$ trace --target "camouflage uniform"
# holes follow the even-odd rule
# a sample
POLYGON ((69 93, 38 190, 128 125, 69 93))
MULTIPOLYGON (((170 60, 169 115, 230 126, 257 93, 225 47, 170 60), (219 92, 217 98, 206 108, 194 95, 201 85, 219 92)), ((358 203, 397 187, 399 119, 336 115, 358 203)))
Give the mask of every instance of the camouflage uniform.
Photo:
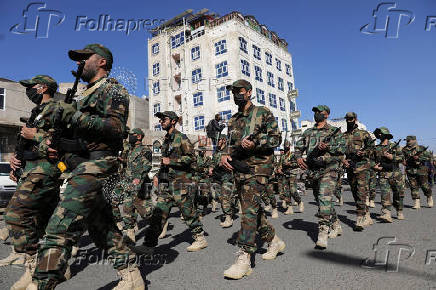
MULTIPOLYGON (((51 98, 49 101, 35 107, 32 111, 33 120, 28 120, 37 127, 37 132, 32 140, 29 143, 26 150, 34 156, 29 160, 25 161, 25 167, 17 186, 17 189, 9 203, 5 213, 5 219, 14 248, 17 253, 26 253, 30 255, 36 254, 39 240, 43 235, 48 221, 59 200, 59 190, 61 183, 60 177, 61 173, 54 163, 48 161, 45 156, 39 154, 37 146, 47 134, 52 125, 50 119, 56 107, 56 102, 51 98)), ((56 82, 48 76, 38 76, 32 79, 33 82, 25 81, 20 82, 27 87, 34 85, 34 81, 43 78, 49 82, 53 82, 57 88, 56 82)))
POLYGON ((212 161, 210 157, 204 155, 202 156, 199 154, 196 159, 196 162, 193 167, 194 173, 193 180, 196 184, 196 195, 195 199, 196 207, 198 207, 198 205, 202 205, 204 212, 208 204, 211 191, 210 180, 208 175, 209 173, 209 169, 212 163, 212 161))
POLYGON ((159 184, 159 193, 156 206, 150 219, 150 226, 146 232, 144 244, 149 247, 155 247, 158 243, 158 238, 169 216, 172 207, 177 206, 181 212, 185 222, 188 226, 194 236, 203 233, 203 226, 199 218, 199 215, 194 204, 194 187, 191 182, 192 178, 191 165, 196 161, 193 146, 185 134, 181 133, 177 129, 173 129, 172 133, 166 133, 162 148, 163 157, 170 157, 170 164, 166 166, 162 166, 158 172, 159 184))
MULTIPOLYGON (((410 185, 412 198, 415 200, 420 198, 419 191, 420 187, 426 197, 432 197, 432 190, 428 182, 428 172, 429 170, 425 163, 431 161, 432 157, 431 153, 424 148, 426 147, 419 145, 415 145, 413 146, 406 146, 402 149, 405 159, 406 163, 406 167, 407 177, 410 185), (417 161, 412 157, 419 154, 417 161)), ((413 139, 409 137, 415 137, 414 140, 416 140, 416 136, 408 136, 408 139, 413 139)))
POLYGON ((301 202, 301 198, 297 190, 297 178, 299 171, 299 167, 296 161, 294 154, 289 150, 282 156, 280 162, 279 166, 282 170, 283 174, 280 181, 279 186, 283 189, 279 191, 284 192, 284 196, 283 200, 289 205, 291 205, 291 196, 299 205, 301 202))
MULTIPOLYGON (((212 176, 214 181, 217 182, 217 186, 214 186, 216 191, 219 195, 218 197, 221 204, 221 207, 224 214, 229 216, 233 216, 235 212, 236 204, 236 197, 234 179, 233 173, 227 170, 223 170, 221 175, 213 174, 212 176)), ((219 165, 220 160, 223 153, 220 149, 213 157, 212 163, 214 166, 214 171, 220 170, 219 165)))
POLYGON ((376 171, 372 168, 370 168, 370 172, 369 187, 369 197, 370 201, 374 201, 376 197, 377 179, 377 175, 376 171))
POLYGON ((253 150, 247 151, 248 157, 244 160, 253 172, 246 174, 238 172, 234 172, 235 178, 236 190, 241 201, 242 212, 241 229, 238 234, 237 243, 246 253, 254 253, 256 250, 255 238, 258 231, 262 240, 269 243, 273 240, 275 234, 275 230, 267 221, 262 205, 262 195, 266 190, 269 178, 273 171, 273 156, 274 150, 281 142, 281 135, 274 117, 272 113, 265 107, 256 107, 252 104, 246 112, 238 112, 232 116, 228 123, 228 137, 230 141, 230 154, 236 148, 240 148, 243 138, 251 134, 250 130, 252 119, 260 132, 254 139, 255 147, 253 150), (255 111, 257 112, 255 116, 253 115, 255 111))
POLYGON ((275 208, 277 208, 277 201, 275 196, 278 191, 279 193, 279 177, 278 177, 276 172, 273 171, 272 175, 269 177, 268 182, 266 189, 266 190, 262 195, 262 199, 264 203, 266 206, 270 206, 274 209, 275 208))
MULTIPOLYGON (((105 201, 101 191, 102 184, 107 177, 117 172, 119 165, 117 158, 117 153, 122 147, 122 141, 126 126, 129 108, 129 96, 125 88, 114 79, 110 78, 102 78, 97 81, 88 85, 88 90, 74 102, 72 106, 64 103, 60 104, 63 108, 62 123, 69 124, 75 133, 75 140, 84 140, 87 150, 73 153, 66 152, 64 158, 67 168, 72 171, 67 180, 67 185, 59 203, 49 221, 44 239, 38 251, 38 263, 33 277, 39 289, 51 289, 64 280, 64 276, 68 260, 71 255, 71 248, 87 229, 96 246, 105 249, 113 259, 114 269, 123 270, 136 258, 122 240, 122 233, 117 229, 113 216, 111 207, 105 201)), ((60 144, 61 151, 67 151, 60 144)))

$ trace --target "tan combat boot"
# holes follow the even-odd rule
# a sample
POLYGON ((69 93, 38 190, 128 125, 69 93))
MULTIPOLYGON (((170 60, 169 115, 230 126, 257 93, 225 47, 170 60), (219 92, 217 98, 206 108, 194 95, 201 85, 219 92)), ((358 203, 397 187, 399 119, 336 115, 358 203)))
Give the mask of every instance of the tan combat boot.
POLYGON ((79 247, 75 246, 72 246, 72 250, 71 255, 72 257, 76 257, 78 253, 79 247))
POLYGON ((231 227, 233 223, 233 220, 231 215, 226 215, 225 220, 222 222, 220 224, 221 227, 226 228, 231 227))
POLYGON ((161 233, 158 238, 161 239, 165 238, 166 234, 167 234, 168 220, 167 220, 165 224, 161 233))
POLYGON ((356 221, 355 226, 353 230, 356 231, 362 231, 364 228, 364 216, 358 216, 356 221))
POLYGON ((217 201, 213 200, 212 201, 212 212, 216 212, 217 211, 218 203, 217 201))
POLYGON ((370 200, 369 205, 369 207, 374 208, 375 208, 375 204, 374 200, 370 200))
POLYGON ((411 208, 416 209, 420 209, 421 207, 420 203, 420 199, 415 199, 414 202, 414 206, 411 208))
POLYGON ((270 212, 272 207, 270 206, 272 205, 268 205, 264 208, 265 212, 270 212))
POLYGON ((287 208, 287 204, 285 200, 283 200, 282 203, 282 205, 281 205, 283 209, 286 209, 287 208))
POLYGON ((121 222, 117 222, 116 224, 117 228, 121 231, 123 231, 123 223, 121 222))
POLYGON ((339 201, 338 205, 341 206, 343 205, 343 197, 341 196, 339 200, 339 201))
POLYGON ((369 198, 367 195, 365 203, 367 207, 368 206, 370 205, 370 203, 369 198))
POLYGON ((203 231, 202 233, 195 235, 194 238, 195 241, 188 247, 187 246, 187 251, 192 252, 198 251, 208 246, 208 244, 204 236, 204 235, 203 231))
POLYGON ((278 210, 277 208, 273 208, 271 214, 271 218, 273 219, 277 219, 279 217, 278 214, 278 210))
POLYGON ((287 215, 291 215, 294 214, 293 208, 292 205, 289 205, 285 213, 283 214, 287 215))
POLYGON ((12 285, 11 290, 22 290, 26 289, 28 285, 32 283, 32 276, 35 270, 36 266, 36 253, 35 255, 31 255, 25 254, 26 259, 25 264, 25 273, 21 276, 19 280, 12 285))
POLYGON ((304 211, 304 203, 302 200, 298 205, 298 211, 299 213, 303 213, 304 211))
POLYGON ((127 229, 125 232, 126 236, 131 240, 134 242, 136 242, 135 232, 134 229, 127 229))
POLYGON ((241 214, 242 214, 242 206, 240 201, 238 201, 238 205, 239 209, 238 213, 241 214))
POLYGON ((37 290, 38 288, 36 283, 34 282, 32 282, 24 289, 29 290, 37 290))
POLYGON ((404 218, 405 220, 404 215, 402 210, 398 210, 397 213, 397 219, 400 220, 404 220, 404 218))
POLYGON ((25 264, 26 256, 24 253, 16 253, 12 246, 12 251, 9 255, 9 256, 1 260, 0 261, 0 268, 1 266, 16 265, 23 265, 25 264))
POLYGON ((272 241, 269 243, 267 252, 262 255, 262 258, 265 260, 271 260, 275 259, 278 253, 283 252, 284 248, 285 250, 286 244, 276 235, 275 235, 272 241))
POLYGON ((316 248, 320 249, 324 249, 327 248, 328 239, 328 235, 329 227, 326 225, 321 225, 319 226, 318 239, 316 243, 316 248))
POLYGON ((393 221, 391 215, 391 211, 387 210, 388 209, 383 209, 382 211, 383 215, 380 216, 380 220, 381 218, 384 222, 388 223, 392 223, 393 221))
POLYGON ((336 220, 332 225, 330 229, 330 231, 328 235, 328 238, 336 238, 337 236, 341 236, 343 231, 341 226, 339 220, 336 220))
POLYGON ((432 196, 428 196, 430 197, 427 197, 427 204, 429 208, 431 208, 435 205, 434 204, 432 196))
POLYGON ((245 276, 249 276, 252 272, 250 257, 250 254, 245 252, 241 249, 240 249, 237 254, 238 256, 234 264, 230 266, 230 268, 224 271, 224 277, 226 277, 232 279, 240 279, 244 277, 245 276))
POLYGON ((373 225, 374 223, 374 222, 370 215, 370 212, 366 212, 366 214, 364 218, 364 226, 366 226, 373 225))
POLYGON ((118 284, 115 288, 112 289, 117 290, 144 290, 145 288, 145 284, 138 268, 136 267, 129 267, 118 271, 118 275, 120 276, 120 280, 118 284))
POLYGON ((9 235, 9 231, 7 227, 4 227, 0 229, 0 240, 5 241, 8 239, 9 235))

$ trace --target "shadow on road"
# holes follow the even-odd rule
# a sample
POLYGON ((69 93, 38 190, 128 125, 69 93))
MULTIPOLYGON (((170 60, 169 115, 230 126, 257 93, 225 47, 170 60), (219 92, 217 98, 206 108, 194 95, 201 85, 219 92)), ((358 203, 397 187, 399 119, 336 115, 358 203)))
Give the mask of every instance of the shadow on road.
POLYGON ((311 238, 313 242, 316 242, 317 240, 318 225, 317 223, 305 221, 301 219, 294 219, 294 220, 283 223, 283 226, 287 229, 292 230, 296 230, 305 231, 310 238, 311 238))
POLYGON ((348 226, 353 229, 355 224, 355 221, 352 220, 347 217, 348 216, 342 215, 338 215, 338 219, 344 224, 348 226))

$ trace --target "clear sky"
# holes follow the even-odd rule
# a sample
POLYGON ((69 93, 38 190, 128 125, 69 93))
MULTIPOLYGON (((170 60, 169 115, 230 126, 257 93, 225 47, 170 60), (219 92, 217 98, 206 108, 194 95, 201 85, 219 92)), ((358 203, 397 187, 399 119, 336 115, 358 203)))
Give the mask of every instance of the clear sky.
MULTIPOLYGON (((48 38, 35 38, 35 32, 29 31, 29 24, 25 34, 10 33, 11 26, 23 22, 23 11, 28 4, 37 1, 1 0, 0 5, 0 77, 18 80, 30 77, 36 74, 49 74, 60 82, 72 82, 71 70, 76 65, 66 57, 69 49, 81 48, 88 43, 102 43, 111 49, 114 55, 114 67, 120 67, 133 72, 137 79, 137 95, 149 94, 145 89, 145 80, 147 76, 147 38, 151 36, 142 29, 131 33, 119 32, 89 31, 81 27, 80 31, 74 31, 79 15, 84 19, 98 19, 99 15, 108 15, 113 19, 169 19, 189 8, 196 10, 207 8, 222 16, 232 11, 239 11, 246 15, 254 15, 258 21, 277 33, 289 43, 289 50, 293 57, 295 84, 299 91, 297 105, 302 112, 302 119, 312 119, 311 106, 318 104, 330 105, 332 117, 342 117, 348 111, 354 111, 370 131, 380 126, 387 126, 396 139, 411 134, 417 135, 420 142, 436 150, 435 110, 436 106, 436 23, 429 32, 425 30, 428 16, 436 16, 436 0, 389 1, 397 3, 396 9, 411 11, 415 19, 407 26, 408 16, 401 17, 399 38, 386 38, 384 33, 364 34, 359 31, 361 27, 373 21, 372 13, 382 1, 364 0, 335 0, 233 1, 223 0, 210 2, 204 1, 95 1, 85 0, 67 1, 39 1, 47 4, 45 10, 57 10, 65 15, 64 21, 56 26, 57 16, 52 16, 48 38)), ((395 13, 389 19, 395 23, 395 13)), ((386 19, 386 14, 382 14, 378 19, 386 19)), ((40 13, 46 16, 47 12, 40 13)))

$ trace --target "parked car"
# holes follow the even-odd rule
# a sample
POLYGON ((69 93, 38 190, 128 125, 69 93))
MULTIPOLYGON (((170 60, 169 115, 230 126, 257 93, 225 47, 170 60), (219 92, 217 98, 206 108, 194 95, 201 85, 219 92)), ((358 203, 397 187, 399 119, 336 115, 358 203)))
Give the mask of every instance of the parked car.
POLYGON ((16 189, 17 185, 16 183, 9 178, 9 174, 11 170, 9 163, 5 162, 0 162, 0 208, 6 208, 12 196, 16 189))

